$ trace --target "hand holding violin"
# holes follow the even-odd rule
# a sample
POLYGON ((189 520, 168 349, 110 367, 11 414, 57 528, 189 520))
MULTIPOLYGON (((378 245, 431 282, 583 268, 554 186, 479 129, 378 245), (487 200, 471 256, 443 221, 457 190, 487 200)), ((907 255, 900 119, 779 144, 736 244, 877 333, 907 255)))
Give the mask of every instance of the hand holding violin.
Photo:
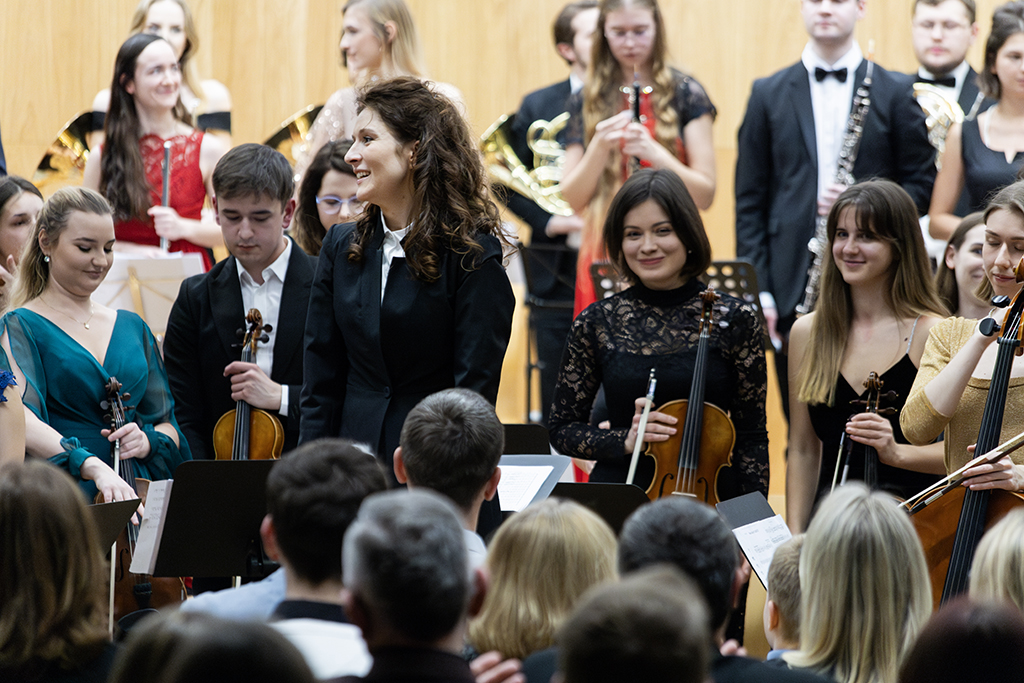
POLYGON ((134 458, 143 459, 151 453, 151 445, 148 438, 137 423, 130 422, 116 430, 104 429, 100 432, 111 444, 120 440, 120 447, 119 454, 121 459, 134 458))
MULTIPOLYGON (((648 416, 648 420, 642 440, 646 442, 662 442, 667 440, 678 431, 675 426, 678 422, 677 418, 669 415, 652 410, 648 416)), ((626 436, 624 443, 624 452, 628 454, 633 452, 635 446, 640 422, 646 400, 645 396, 635 400, 636 411, 633 417, 632 424, 626 436)))
POLYGON ((900 466, 899 447, 894 438, 891 421, 876 413, 865 412, 853 415, 847 423, 846 432, 855 442, 867 445, 875 449, 881 462, 893 466, 900 466))
POLYGON ((269 378, 255 363, 239 361, 233 361, 224 369, 224 375, 230 377, 232 390, 231 399, 235 401, 243 400, 253 407, 275 412, 281 409, 282 391, 282 386, 269 378))

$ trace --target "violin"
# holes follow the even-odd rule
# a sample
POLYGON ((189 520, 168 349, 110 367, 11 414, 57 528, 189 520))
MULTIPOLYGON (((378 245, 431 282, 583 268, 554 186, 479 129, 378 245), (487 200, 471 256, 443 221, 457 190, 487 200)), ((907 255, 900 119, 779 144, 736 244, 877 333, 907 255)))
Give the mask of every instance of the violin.
MULTIPOLYGON (((965 591, 968 585, 969 571, 977 545, 984 532, 1011 510, 1024 504, 1024 495, 1003 490, 975 491, 957 485, 946 495, 912 513, 912 519, 922 541, 928 562, 936 606, 942 604, 965 591)), ((1009 306, 997 341, 998 351, 976 444, 976 453, 989 453, 999 445, 1008 388, 1014 357, 1024 353, 1021 343, 1021 324, 1024 301, 1021 289, 1010 302, 1006 296, 995 297, 991 303, 1000 307, 1009 306)), ((994 334, 997 323, 990 318, 980 322, 982 334, 994 334)), ((1024 281, 1024 258, 1015 268, 1017 283, 1024 281)))
POLYGON ((684 427, 666 441, 650 443, 645 454, 655 460, 655 475, 646 493, 650 500, 656 500, 667 495, 689 495, 712 505, 739 493, 730 461, 736 434, 734 425, 726 412, 717 406, 704 401, 710 328, 714 303, 720 298, 711 286, 701 293, 702 304, 697 351, 689 399, 671 401, 658 408, 659 412, 675 417, 684 427))
MULTIPOLYGON (((222 460, 278 459, 282 452, 285 438, 283 426, 278 418, 265 410, 253 408, 241 398, 236 404, 236 408, 222 415, 214 427, 213 436, 215 459, 222 460)), ((252 307, 247 314, 246 319, 248 326, 246 330, 239 330, 240 335, 244 334, 241 358, 242 362, 256 364, 257 343, 270 341, 267 333, 272 330, 272 326, 263 324, 262 315, 258 309, 252 307)))
MULTIPOLYGON (((882 400, 893 401, 897 398, 896 392, 891 390, 883 394, 881 390, 884 384, 877 373, 872 371, 862 385, 867 389, 866 398, 850 401, 851 405, 858 405, 866 407, 862 412, 888 416, 895 415, 898 411, 893 407, 881 408, 880 404, 882 400)), ((838 486, 846 483, 850 467, 849 457, 854 442, 848 438, 844 430, 840 443, 840 451, 833 480, 832 491, 838 486)), ((874 447, 863 444, 863 481, 870 488, 875 490, 878 486, 878 473, 879 459, 877 451, 874 447)))
MULTIPOLYGON (((139 526, 130 520, 118 537, 111 560, 111 624, 118 621, 125 630, 135 620, 157 608, 181 603, 185 598, 185 584, 177 577, 159 578, 141 574, 134 574, 129 571, 139 537, 139 526)), ((99 404, 104 409, 112 432, 127 424, 126 411, 133 406, 125 406, 124 401, 131 398, 130 393, 121 394, 122 384, 112 375, 105 386, 108 398, 99 404)), ((117 439, 110 445, 114 471, 134 490, 144 506, 150 481, 137 476, 135 458, 120 459, 120 443, 117 439)), ((102 502, 102 494, 97 494, 97 502, 102 502)))

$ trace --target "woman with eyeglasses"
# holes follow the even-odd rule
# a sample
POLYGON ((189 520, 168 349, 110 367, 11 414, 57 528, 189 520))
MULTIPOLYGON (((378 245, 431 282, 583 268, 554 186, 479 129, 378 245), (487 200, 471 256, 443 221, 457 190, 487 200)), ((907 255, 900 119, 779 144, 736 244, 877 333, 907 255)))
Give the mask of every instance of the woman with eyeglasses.
POLYGON ((588 210, 589 221, 582 232, 577 272, 576 313, 597 299, 589 271, 592 263, 606 259, 601 242, 602 227, 610 201, 633 168, 669 169, 681 178, 698 208, 704 210, 712 204, 716 185, 712 125, 716 111, 703 87, 693 78, 668 65, 663 21, 657 0, 601 0, 586 84, 581 92, 569 98, 570 119, 567 127, 565 167, 561 188, 564 197, 578 214, 588 210), (639 122, 634 121, 632 98, 635 83, 639 86, 639 122))
POLYGON ((357 182, 353 168, 344 158, 353 144, 353 140, 339 140, 326 143, 316 155, 306 172, 298 192, 298 205, 291 233, 297 244, 309 255, 318 256, 326 232, 334 225, 352 222, 362 211, 363 205, 356 197, 357 182))

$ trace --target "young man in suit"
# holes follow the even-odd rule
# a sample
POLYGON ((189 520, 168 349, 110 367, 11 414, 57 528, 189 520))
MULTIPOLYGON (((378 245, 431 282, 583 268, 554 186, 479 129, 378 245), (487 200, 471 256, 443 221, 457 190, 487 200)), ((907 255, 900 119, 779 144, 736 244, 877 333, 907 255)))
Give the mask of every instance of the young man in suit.
MULTIPOLYGON (((854 95, 867 73, 867 61, 853 37, 856 22, 864 16, 866 0, 801 0, 801 11, 809 39, 800 61, 768 77, 755 81, 739 133, 735 188, 737 256, 754 262, 770 334, 778 348, 795 319, 795 308, 801 302, 812 257, 807 247, 819 215, 825 215, 844 187, 834 181, 854 95)), ((913 98, 907 77, 890 73, 876 64, 873 68, 870 101, 853 173, 854 178, 884 177, 899 183, 913 198, 921 215, 927 211, 935 175, 935 152, 928 140, 924 113, 913 98)), ((784 353, 779 353, 776 364, 786 406, 786 366, 784 353)))
POLYGON ((213 175, 215 213, 231 256, 204 274, 183 281, 169 318, 164 345, 165 361, 178 419, 195 459, 213 459, 212 435, 217 420, 240 400, 278 416, 285 430, 285 452, 297 445, 299 422, 299 397, 302 381, 302 344, 309 293, 316 262, 284 235, 295 211, 293 172, 284 156, 265 145, 245 144, 231 149, 218 163, 213 175), (239 330, 246 327, 246 312, 256 307, 270 328, 268 341, 257 345, 256 363, 242 363, 239 330))
MULTIPOLYGON (((582 217, 553 215, 528 198, 508 188, 500 188, 501 195, 508 208, 531 227, 530 245, 537 248, 523 257, 530 259, 530 296, 534 301, 565 302, 565 308, 531 308, 530 315, 536 334, 537 356, 540 366, 542 423, 546 424, 565 340, 571 325, 576 273, 576 256, 574 248, 566 248, 569 235, 577 235, 583 224, 582 217)), ((582 89, 599 12, 597 0, 579 0, 568 4, 561 10, 554 24, 554 47, 570 68, 568 79, 542 88, 525 96, 511 126, 511 143, 519 158, 528 169, 534 169, 534 155, 527 142, 528 128, 537 120, 550 121, 566 112, 566 102, 570 95, 582 89)), ((564 143, 564 129, 557 136, 559 143, 564 143)))

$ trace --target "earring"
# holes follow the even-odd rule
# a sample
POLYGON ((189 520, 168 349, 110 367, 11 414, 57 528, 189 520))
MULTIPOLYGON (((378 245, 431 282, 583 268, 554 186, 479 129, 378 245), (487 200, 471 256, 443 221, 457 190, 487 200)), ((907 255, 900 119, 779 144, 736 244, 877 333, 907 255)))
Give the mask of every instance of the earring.
POLYGON ((49 263, 50 261, 50 256, 48 255, 44 255, 44 261, 45 263, 49 263))

